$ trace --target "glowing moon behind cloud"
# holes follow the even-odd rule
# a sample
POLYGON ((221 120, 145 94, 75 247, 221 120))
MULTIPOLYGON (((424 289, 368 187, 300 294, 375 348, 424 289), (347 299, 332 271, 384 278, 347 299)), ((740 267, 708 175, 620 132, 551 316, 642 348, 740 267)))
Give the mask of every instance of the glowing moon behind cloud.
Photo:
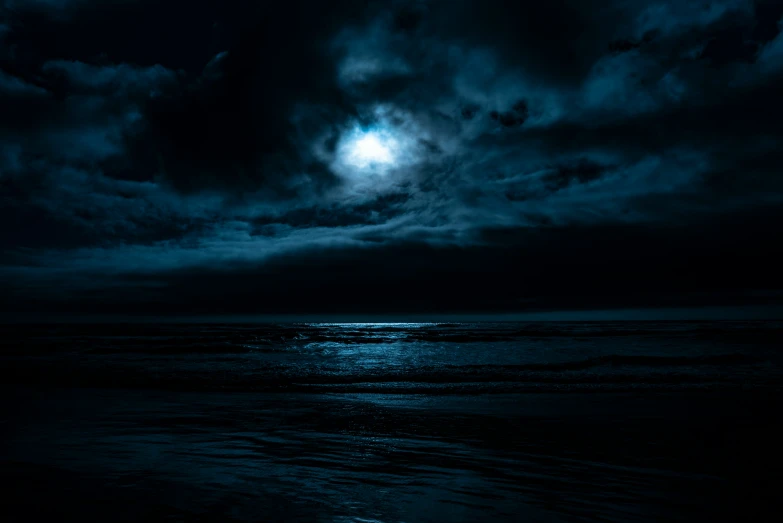
POLYGON ((389 147, 382 142, 376 134, 368 134, 354 142, 352 158, 356 163, 367 163, 371 162, 386 163, 390 163, 394 160, 389 147))
POLYGON ((394 163, 395 159, 394 151, 397 145, 395 140, 386 133, 374 131, 367 132, 357 131, 351 139, 345 144, 344 153, 344 159, 345 163, 359 169, 364 169, 375 166, 390 165, 394 163))
POLYGON ((346 182, 342 187, 346 194, 368 194, 386 191, 414 176, 416 172, 415 165, 423 160, 423 151, 420 145, 421 141, 428 138, 417 123, 406 114, 384 106, 374 108, 371 114, 372 121, 368 122, 352 121, 336 135, 324 134, 315 153, 328 162, 332 171, 346 182), (329 141, 332 136, 337 139, 330 151, 329 141))

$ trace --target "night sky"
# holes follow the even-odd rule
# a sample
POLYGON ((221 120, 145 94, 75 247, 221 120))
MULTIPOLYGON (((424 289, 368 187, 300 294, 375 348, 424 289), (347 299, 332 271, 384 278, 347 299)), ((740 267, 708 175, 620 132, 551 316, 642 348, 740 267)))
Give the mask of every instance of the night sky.
POLYGON ((502 314, 562 310, 728 307, 780 307, 783 300, 783 1, 703 1, 369 1, 1 0, 0 23, 0 312, 43 316, 61 314, 175 315, 310 314, 502 314))

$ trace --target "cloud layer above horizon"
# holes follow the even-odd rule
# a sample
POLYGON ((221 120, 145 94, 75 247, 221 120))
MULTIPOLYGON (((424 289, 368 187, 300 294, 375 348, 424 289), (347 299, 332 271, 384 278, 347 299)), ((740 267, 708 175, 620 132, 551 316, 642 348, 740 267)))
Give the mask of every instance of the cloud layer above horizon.
POLYGON ((71 0, 4 1, 0 10, 0 275, 4 309, 167 312, 502 311, 541 307, 714 303, 779 299, 781 250, 774 239, 783 198, 783 2, 722 0, 700 3, 674 1, 528 2, 289 2, 278 4, 71 0), (383 162, 356 159, 349 148, 368 132, 390 148, 383 162))

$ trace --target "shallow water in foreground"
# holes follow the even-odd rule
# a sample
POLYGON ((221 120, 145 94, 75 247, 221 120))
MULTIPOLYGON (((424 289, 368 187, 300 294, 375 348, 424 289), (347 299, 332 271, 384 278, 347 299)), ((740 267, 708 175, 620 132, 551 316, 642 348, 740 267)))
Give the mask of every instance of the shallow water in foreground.
POLYGON ((781 464, 780 325, 775 323, 547 324, 196 326, 192 325, 3 327, 3 400, 0 404, 0 465, 8 499, 0 509, 3 520, 78 516, 83 520, 383 521, 555 521, 772 520, 777 513, 778 471, 781 464))

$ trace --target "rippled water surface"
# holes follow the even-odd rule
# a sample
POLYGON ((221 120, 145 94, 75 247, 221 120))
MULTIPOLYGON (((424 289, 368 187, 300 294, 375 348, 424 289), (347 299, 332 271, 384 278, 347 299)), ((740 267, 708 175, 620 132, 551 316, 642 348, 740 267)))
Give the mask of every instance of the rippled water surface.
POLYGON ((771 513, 775 497, 773 473, 778 465, 782 325, 778 323, 624 323, 177 325, 65 325, 1 327, 3 393, 0 458, 10 500, 4 519, 77 515, 86 520, 136 520, 140 519, 274 521, 643 521, 720 519, 738 513, 753 521, 771 513))

